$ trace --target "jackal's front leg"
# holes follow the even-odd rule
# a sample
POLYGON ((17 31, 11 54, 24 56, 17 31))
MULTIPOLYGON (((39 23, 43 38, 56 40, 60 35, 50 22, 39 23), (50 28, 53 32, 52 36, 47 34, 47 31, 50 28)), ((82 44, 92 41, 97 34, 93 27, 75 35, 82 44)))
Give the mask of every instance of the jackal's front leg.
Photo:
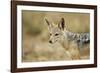
POLYGON ((69 46, 69 49, 68 49, 71 55, 71 57, 73 60, 77 60, 80 59, 80 53, 77 43, 73 42, 71 42, 69 46))

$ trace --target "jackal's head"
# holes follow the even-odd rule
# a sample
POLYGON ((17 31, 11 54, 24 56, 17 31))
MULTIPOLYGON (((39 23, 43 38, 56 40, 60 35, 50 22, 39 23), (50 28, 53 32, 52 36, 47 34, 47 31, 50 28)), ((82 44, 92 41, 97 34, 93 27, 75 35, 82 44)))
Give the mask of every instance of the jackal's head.
POLYGON ((49 43, 51 43, 60 42, 63 37, 63 33, 65 26, 64 27, 65 23, 64 18, 62 18, 58 24, 56 25, 58 26, 54 26, 54 24, 49 22, 49 20, 45 19, 47 24, 48 24, 48 27, 50 35, 49 43))

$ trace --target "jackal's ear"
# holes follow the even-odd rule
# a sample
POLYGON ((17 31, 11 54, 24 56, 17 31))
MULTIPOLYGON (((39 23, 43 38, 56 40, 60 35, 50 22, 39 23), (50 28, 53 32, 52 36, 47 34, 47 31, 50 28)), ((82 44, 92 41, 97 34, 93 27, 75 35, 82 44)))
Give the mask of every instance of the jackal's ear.
POLYGON ((65 25, 65 21, 64 18, 61 18, 61 20, 59 24, 58 23, 58 27, 62 30, 64 30, 65 25))
POLYGON ((45 17, 45 20, 49 27, 50 23, 45 17))
POLYGON ((45 18, 45 20, 48 25, 49 29, 50 29, 54 26, 48 21, 49 20, 45 18))

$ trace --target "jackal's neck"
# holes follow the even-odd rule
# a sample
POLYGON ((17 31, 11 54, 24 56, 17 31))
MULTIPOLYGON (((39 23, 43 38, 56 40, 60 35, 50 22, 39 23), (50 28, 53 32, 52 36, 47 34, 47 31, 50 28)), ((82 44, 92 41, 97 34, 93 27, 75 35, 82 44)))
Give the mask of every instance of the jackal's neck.
POLYGON ((62 32, 63 34, 60 42, 63 47, 67 49, 69 44, 68 38, 66 34, 67 34, 68 31, 64 31, 62 32))

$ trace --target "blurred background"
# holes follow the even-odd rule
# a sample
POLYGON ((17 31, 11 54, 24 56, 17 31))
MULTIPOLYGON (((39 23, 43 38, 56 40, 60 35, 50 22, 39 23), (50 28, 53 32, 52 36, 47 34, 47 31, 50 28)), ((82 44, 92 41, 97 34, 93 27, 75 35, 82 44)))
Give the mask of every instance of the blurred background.
MULTIPOLYGON (((89 26, 90 22, 90 14, 86 13, 75 13, 59 12, 50 12, 36 11, 22 10, 22 18, 23 32, 22 30, 23 34, 22 39, 23 39, 22 46, 23 44, 22 51, 22 62, 28 62, 47 61, 64 60, 71 60, 71 58, 67 55, 65 51, 66 51, 59 43, 57 44, 52 44, 54 45, 49 44, 48 39, 49 41, 49 32, 47 23, 45 22, 45 18, 46 18, 51 22, 56 23, 54 24, 58 24, 62 17, 63 18, 65 19, 65 22, 67 30, 72 31, 70 32, 75 32, 80 33, 89 32, 90 30, 90 24, 89 26)), ((84 60, 85 59, 89 59, 89 50, 85 49, 83 53, 84 60)))

